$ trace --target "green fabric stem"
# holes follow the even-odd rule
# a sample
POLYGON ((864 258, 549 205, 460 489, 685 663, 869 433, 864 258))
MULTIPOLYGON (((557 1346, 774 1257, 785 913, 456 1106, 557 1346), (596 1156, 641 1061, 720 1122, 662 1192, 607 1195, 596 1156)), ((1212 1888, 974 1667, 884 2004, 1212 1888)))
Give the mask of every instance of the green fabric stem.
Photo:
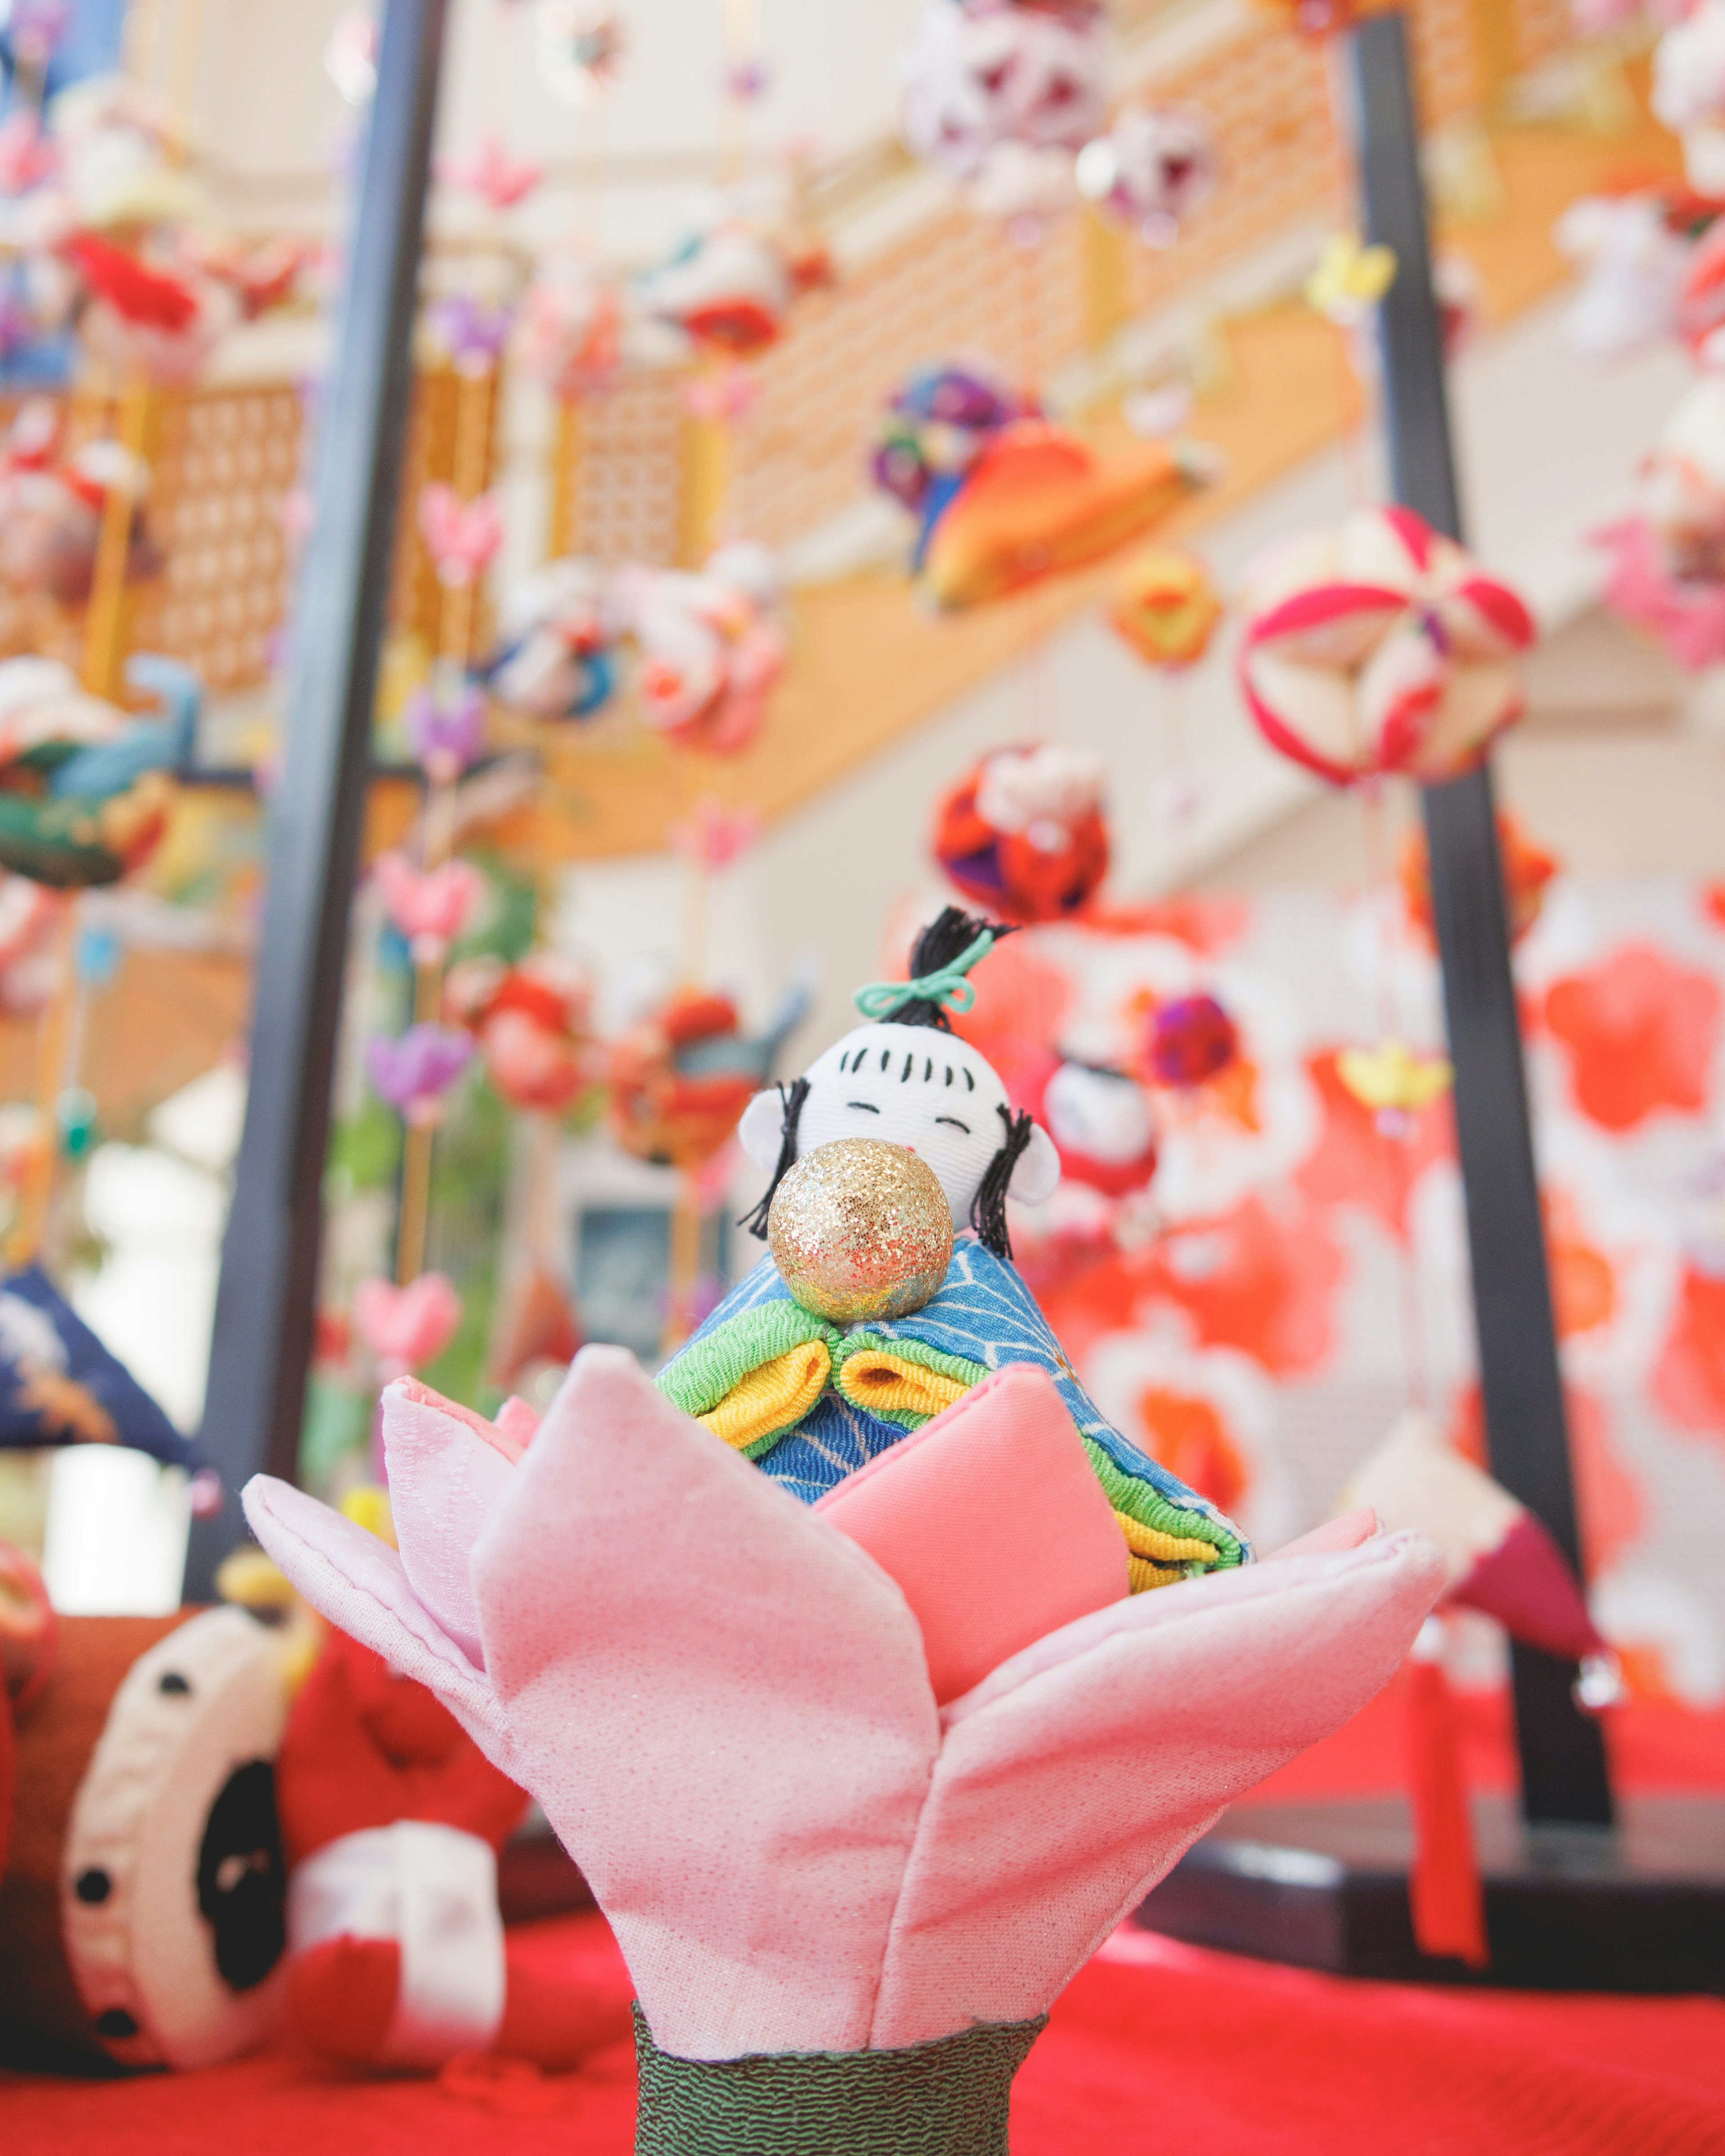
POLYGON ((1009 2104, 1012 2080, 1046 2023, 1047 2016, 1017 2025, 981 2025, 936 2041, 901 2050, 756 2056, 716 2062, 679 2059, 656 2048, 638 2004, 634 2010, 639 2086, 635 2156, 1009 2156, 1009 2104))
POLYGON ((1206 1542, 1217 1550, 1216 1566, 1223 1569, 1240 1564, 1243 1556, 1242 1543, 1224 1522, 1199 1511, 1183 1508, 1167 1499, 1150 1484, 1125 1473, 1093 1440, 1084 1438, 1085 1450, 1112 1507, 1142 1525, 1178 1537, 1206 1542))

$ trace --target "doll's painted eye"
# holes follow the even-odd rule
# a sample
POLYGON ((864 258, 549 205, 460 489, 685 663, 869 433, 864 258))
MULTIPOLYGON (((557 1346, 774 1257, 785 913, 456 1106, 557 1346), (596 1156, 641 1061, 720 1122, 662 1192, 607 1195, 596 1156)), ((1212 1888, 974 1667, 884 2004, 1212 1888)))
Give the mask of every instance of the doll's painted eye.
POLYGON ((942 1115, 936 1117, 935 1121, 937 1124, 944 1124, 957 1128, 967 1136, 971 1135, 971 1127, 961 1120, 954 1116, 942 1115))
POLYGON ((878 1115, 880 1111, 878 1105, 865 1101, 854 1100, 845 1103, 848 1108, 857 1109, 878 1115))

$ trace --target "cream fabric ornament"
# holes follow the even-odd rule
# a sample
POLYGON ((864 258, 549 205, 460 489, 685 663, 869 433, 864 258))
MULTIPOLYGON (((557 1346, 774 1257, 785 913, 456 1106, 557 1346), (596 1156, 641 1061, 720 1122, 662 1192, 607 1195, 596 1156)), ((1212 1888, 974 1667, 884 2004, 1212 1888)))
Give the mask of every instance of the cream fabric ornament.
POLYGON ((1533 622, 1517 593, 1481 572, 1470 556, 1409 511, 1395 508, 1354 511, 1337 526, 1296 540, 1264 559, 1249 576, 1239 673, 1248 705, 1271 746, 1336 785, 1390 773, 1439 783, 1473 767, 1495 736, 1518 718, 1524 702, 1513 659, 1535 639, 1533 622))

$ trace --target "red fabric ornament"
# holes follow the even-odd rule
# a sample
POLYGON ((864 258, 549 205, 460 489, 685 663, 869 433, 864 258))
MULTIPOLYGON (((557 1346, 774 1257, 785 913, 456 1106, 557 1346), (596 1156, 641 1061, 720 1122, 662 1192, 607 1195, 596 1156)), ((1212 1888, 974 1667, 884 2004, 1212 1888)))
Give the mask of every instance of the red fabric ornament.
POLYGON ((1455 1703, 1440 1661, 1416 1650, 1410 1662, 1408 1712, 1409 1788, 1414 1827, 1414 1852, 1408 1889, 1415 1940, 1422 1953, 1482 1969, 1489 1961, 1481 1887, 1463 1776, 1455 1703))
POLYGON ((1158 1082, 1182 1090, 1191 1090, 1209 1082, 1232 1065, 1239 1053, 1238 1031, 1235 1023, 1216 998, 1204 993, 1160 1005, 1151 1019, 1147 1060, 1158 1082))
POLYGON ((939 865, 959 891, 1001 917, 1020 923, 1052 921, 1073 915, 1084 907, 1103 881, 1109 865, 1108 833, 1096 800, 1100 775, 1079 767, 1081 759, 1074 752, 1053 746, 1001 752, 983 760, 942 801, 937 814, 933 850, 939 865))

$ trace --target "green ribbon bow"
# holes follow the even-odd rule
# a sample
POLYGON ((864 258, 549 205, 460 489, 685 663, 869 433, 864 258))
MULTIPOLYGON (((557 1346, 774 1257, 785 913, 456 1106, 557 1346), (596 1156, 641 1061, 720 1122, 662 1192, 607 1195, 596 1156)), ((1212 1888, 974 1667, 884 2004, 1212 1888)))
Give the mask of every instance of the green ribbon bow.
POLYGON ((886 1021, 910 1002, 929 1001, 961 1015, 969 1011, 977 998, 974 986, 965 976, 991 950, 996 939, 993 929, 984 929, 950 964, 931 973, 901 983, 878 983, 857 990, 853 999, 860 1013, 869 1020, 886 1021))

